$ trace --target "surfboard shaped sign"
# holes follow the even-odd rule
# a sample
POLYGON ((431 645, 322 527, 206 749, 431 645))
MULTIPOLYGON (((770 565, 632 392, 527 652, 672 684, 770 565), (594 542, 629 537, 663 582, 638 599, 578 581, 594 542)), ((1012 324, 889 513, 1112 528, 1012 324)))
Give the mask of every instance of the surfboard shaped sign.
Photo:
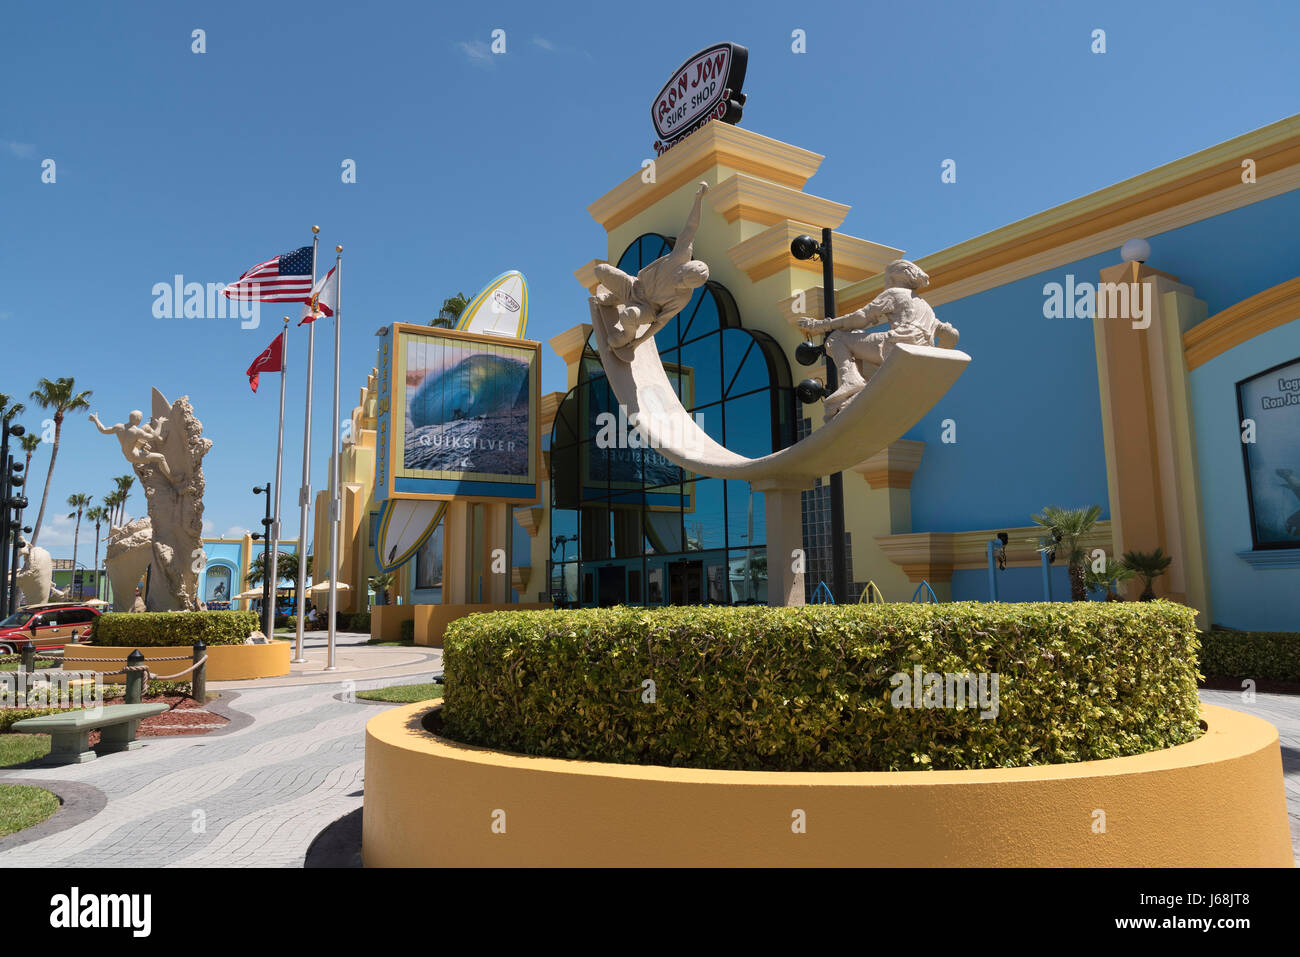
POLYGON ((380 572, 393 572, 414 557, 443 519, 446 509, 446 502, 397 500, 391 499, 383 501, 378 519, 379 525, 375 549, 375 558, 380 572))
POLYGON ((516 270, 511 270, 497 277, 470 302, 460 317, 456 329, 473 333, 504 336, 508 338, 523 339, 526 329, 528 306, 528 291, 524 276, 516 270))
POLYGON ((652 103, 651 116, 658 139, 654 145, 657 153, 662 153, 686 136, 714 119, 734 125, 741 120, 746 97, 742 91, 747 65, 748 49, 735 43, 719 43, 697 52, 677 69, 652 103))

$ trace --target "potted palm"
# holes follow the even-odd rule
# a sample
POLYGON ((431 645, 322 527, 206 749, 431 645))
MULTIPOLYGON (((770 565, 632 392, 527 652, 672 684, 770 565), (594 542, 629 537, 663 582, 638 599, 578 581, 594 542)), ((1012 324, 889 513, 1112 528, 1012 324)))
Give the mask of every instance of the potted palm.
POLYGON ((1166 555, 1159 546, 1154 552, 1147 553, 1136 551, 1125 552, 1121 561, 1124 566, 1143 579, 1144 589, 1139 598, 1142 601, 1154 600, 1156 596, 1153 587, 1154 580, 1166 572, 1172 561, 1172 556, 1166 555))
POLYGON ((1083 542, 1098 520, 1101 510, 1099 504, 1086 508, 1071 509, 1058 506, 1048 506, 1043 508, 1040 514, 1031 516, 1033 522, 1044 529, 1044 535, 1035 540, 1039 551, 1047 553, 1054 558, 1065 558, 1068 568, 1072 601, 1087 601, 1085 570, 1087 556, 1083 542))

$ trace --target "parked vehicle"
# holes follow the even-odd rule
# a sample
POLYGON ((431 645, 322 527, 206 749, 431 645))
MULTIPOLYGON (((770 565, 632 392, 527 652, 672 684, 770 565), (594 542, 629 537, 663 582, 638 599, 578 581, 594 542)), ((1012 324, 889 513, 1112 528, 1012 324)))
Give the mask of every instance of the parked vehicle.
POLYGON ((71 640, 74 632, 82 639, 87 638, 94 623, 101 612, 94 606, 77 603, 51 603, 23 608, 0 621, 0 654, 18 654, 29 640, 40 650, 59 650, 71 640))

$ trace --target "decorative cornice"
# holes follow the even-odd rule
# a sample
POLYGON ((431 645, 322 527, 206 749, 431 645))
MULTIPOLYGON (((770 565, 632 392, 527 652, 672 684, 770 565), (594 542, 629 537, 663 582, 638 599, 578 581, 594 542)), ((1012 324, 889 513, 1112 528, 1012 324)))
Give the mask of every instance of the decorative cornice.
POLYGON ((540 507, 532 507, 528 508, 514 508, 514 516, 516 521, 528 534, 530 538, 535 538, 540 530, 544 514, 544 509, 540 507))
POLYGON ((713 169, 722 168, 738 171, 794 189, 801 189, 818 168, 823 156, 729 124, 710 122, 654 160, 654 181, 647 183, 643 178, 645 171, 639 170, 587 207, 590 215, 609 232, 625 223, 690 181, 713 169))
MULTIPOLYGON (((874 539, 889 560, 903 569, 911 581, 918 581, 922 578, 932 581, 949 580, 952 570, 985 568, 987 564, 987 543, 1001 531, 1007 532, 1009 539, 1007 550, 1007 567, 1037 567, 1041 561, 1035 543, 1044 530, 1036 526, 954 532, 928 532, 878 536, 874 539), (921 570, 941 571, 948 568, 948 578, 928 578, 921 570)), ((1109 556, 1114 552, 1109 521, 1098 521, 1082 544, 1088 550, 1101 547, 1109 556)))
POLYGON ((544 435, 552 431, 556 414, 565 394, 559 390, 541 395, 539 406, 540 427, 544 435))
POLYGON ((797 327, 798 319, 804 316, 818 318, 824 316, 824 303, 822 286, 818 285, 799 290, 803 298, 802 311, 795 310, 797 296, 792 295, 781 300, 777 304, 777 308, 789 324, 797 327))
POLYGON ((852 471, 859 473, 873 489, 885 488, 910 489, 914 473, 921 461, 925 443, 921 441, 900 439, 853 467, 852 471))
POLYGON ((596 278, 594 267, 598 264, 606 263, 605 260, 597 259, 593 259, 574 272, 574 276, 585 289, 590 293, 594 295, 598 282, 596 278))
MULTIPOLYGON (((1299 114, 917 260, 933 279, 925 297, 935 305, 953 301, 1113 249, 1134 236, 1153 236, 1300 188, 1300 118, 1299 114), (1248 158, 1255 163, 1256 183, 1242 183, 1242 162, 1248 158)), ((840 291, 846 312, 868 303, 883 287, 878 277, 840 291)))
MULTIPOLYGON (((755 282, 786 269, 809 273, 820 280, 823 266, 817 261, 795 259, 790 250, 791 241, 802 234, 821 232, 817 227, 791 220, 783 220, 752 237, 731 247, 728 252, 733 262, 755 282)), ((882 271, 885 265, 901 256, 903 251, 835 232, 833 236, 835 278, 855 282, 882 271)))
POLYGON ((522 594, 526 589, 531 578, 532 569, 531 566, 514 566, 512 569, 511 582, 513 588, 522 594))
POLYGON ((707 195, 709 204, 730 223, 741 221, 766 225, 772 225, 788 219, 815 224, 819 228, 825 227, 836 228, 842 223, 851 207, 802 192, 783 185, 743 173, 737 173, 722 181, 707 195))
POLYGON ((592 331, 591 323, 581 323, 551 338, 548 342, 552 348, 569 367, 578 360, 592 331))
POLYGON ((1273 329, 1300 318, 1300 275, 1243 300, 1195 325, 1183 335, 1183 345, 1188 369, 1194 369, 1236 346, 1273 329))

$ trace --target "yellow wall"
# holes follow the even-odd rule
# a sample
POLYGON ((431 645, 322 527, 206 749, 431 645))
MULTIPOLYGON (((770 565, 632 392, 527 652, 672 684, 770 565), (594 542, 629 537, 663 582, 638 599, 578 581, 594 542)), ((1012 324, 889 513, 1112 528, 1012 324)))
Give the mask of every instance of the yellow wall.
POLYGON ((367 722, 362 856, 367 867, 561 866, 813 866, 1288 867, 1293 866, 1277 730, 1261 719, 1223 708, 1203 706, 1208 733, 1184 746, 1118 759, 1023 768, 920 772, 746 772, 611 764, 529 757, 460 745, 424 732, 419 721, 429 702, 388 710, 367 722), (793 830, 796 810, 804 812, 805 833, 793 830), (1105 833, 1095 831, 1098 809, 1105 811, 1105 833), (499 813, 504 812, 505 834, 492 830, 499 813))

